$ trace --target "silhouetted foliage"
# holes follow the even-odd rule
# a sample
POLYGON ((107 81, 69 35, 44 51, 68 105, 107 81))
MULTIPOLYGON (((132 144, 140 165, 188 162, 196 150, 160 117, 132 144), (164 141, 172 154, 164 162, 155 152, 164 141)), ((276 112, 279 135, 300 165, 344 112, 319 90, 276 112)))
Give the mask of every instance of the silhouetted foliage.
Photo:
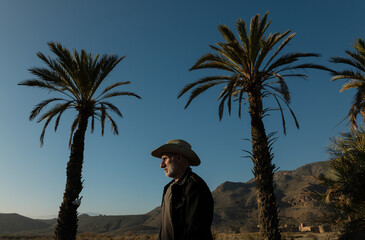
POLYGON ((331 175, 327 176, 321 176, 322 184, 327 187, 327 191, 323 194, 318 194, 324 203, 331 207, 333 211, 330 217, 332 223, 343 227, 341 239, 363 239, 365 232, 365 144, 365 132, 362 126, 358 131, 352 130, 348 133, 344 133, 339 137, 332 138, 331 143, 328 147, 328 152, 330 156, 330 162, 329 166, 331 175))
POLYGON ((356 91, 350 110, 346 118, 348 117, 352 127, 356 130, 357 124, 357 117, 359 113, 365 118, 365 42, 362 38, 358 38, 353 46, 356 51, 354 52, 347 50, 345 51, 348 57, 332 57, 330 62, 344 64, 353 68, 340 71, 332 71, 332 76, 333 74, 332 81, 344 79, 348 80, 343 86, 340 92, 350 89, 355 89, 356 91))

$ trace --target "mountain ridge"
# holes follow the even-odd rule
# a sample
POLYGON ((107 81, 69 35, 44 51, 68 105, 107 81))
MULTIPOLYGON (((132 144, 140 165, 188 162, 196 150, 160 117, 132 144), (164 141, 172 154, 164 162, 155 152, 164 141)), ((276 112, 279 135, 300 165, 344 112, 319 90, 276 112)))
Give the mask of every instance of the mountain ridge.
MULTIPOLYGON (((287 170, 279 171, 274 174, 274 181, 276 185, 276 193, 281 223, 291 230, 295 230, 300 223, 309 224, 313 223, 313 219, 319 219, 322 212, 327 210, 312 196, 306 193, 307 191, 314 190, 321 192, 326 190, 319 185, 318 178, 321 174, 328 174, 328 161, 310 163, 302 166, 294 170, 287 170)), ((219 185, 212 193, 215 204, 215 210, 212 229, 221 232, 233 232, 258 231, 257 207, 255 181, 253 178, 246 182, 234 182, 226 181, 219 185)), ((91 216, 85 214, 79 215, 79 225, 78 232, 112 233, 121 234, 128 232, 139 233, 158 233, 159 225, 160 206, 144 214, 135 215, 91 216)), ((18 214, 0 214, 0 234, 49 234, 53 232, 56 223, 56 219, 34 219, 25 217, 18 214)))

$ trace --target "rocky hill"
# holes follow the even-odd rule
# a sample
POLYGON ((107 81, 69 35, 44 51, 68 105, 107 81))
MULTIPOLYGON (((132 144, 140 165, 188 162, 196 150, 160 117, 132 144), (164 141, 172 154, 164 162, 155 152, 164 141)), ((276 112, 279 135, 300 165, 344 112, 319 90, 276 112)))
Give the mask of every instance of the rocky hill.
MULTIPOLYGON (((280 171, 274 174, 274 179, 276 186, 276 193, 279 210, 279 216, 281 220, 281 224, 286 226, 292 230, 298 229, 300 222, 309 225, 316 225, 316 221, 322 218, 322 213, 327 210, 311 195, 307 191, 315 190, 321 192, 326 190, 318 184, 318 177, 322 174, 326 174, 328 169, 328 162, 316 162, 301 167, 293 171, 280 171)), ((217 187, 212 193, 215 200, 215 217, 213 227, 219 231, 229 232, 248 231, 256 231, 258 223, 257 214, 256 192, 254 179, 244 183, 240 183, 226 182, 217 187)))
MULTIPOLYGON (((292 171, 279 171, 275 174, 274 178, 276 185, 276 193, 280 214, 281 224, 290 230, 295 230, 300 223, 309 224, 316 224, 315 221, 321 218, 322 212, 326 210, 319 203, 319 202, 306 192, 310 190, 324 191, 325 189, 318 185, 318 178, 320 174, 326 174, 328 167, 328 162, 316 162, 301 167, 292 171)), ((215 212, 213 225, 213 229, 217 231, 224 232, 256 231, 258 222, 257 217, 257 208, 255 183, 254 178, 246 183, 224 182, 212 192, 215 203, 215 212)), ((124 233, 128 232, 141 233, 157 233, 159 226, 159 222, 160 208, 158 207, 150 212, 142 215, 118 216, 95 216, 81 215, 79 218, 79 232, 112 233, 124 233)), ((56 219, 46 220, 36 220, 28 218, 15 214, 0 214, 0 234, 18 233, 27 234, 52 233, 56 223, 56 219)))

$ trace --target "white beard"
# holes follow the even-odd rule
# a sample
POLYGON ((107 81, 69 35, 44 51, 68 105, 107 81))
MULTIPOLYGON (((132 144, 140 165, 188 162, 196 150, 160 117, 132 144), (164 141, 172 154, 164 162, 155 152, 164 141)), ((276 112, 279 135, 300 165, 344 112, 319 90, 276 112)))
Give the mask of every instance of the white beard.
POLYGON ((176 167, 174 163, 171 163, 170 165, 165 168, 165 174, 167 177, 174 178, 176 175, 176 167))

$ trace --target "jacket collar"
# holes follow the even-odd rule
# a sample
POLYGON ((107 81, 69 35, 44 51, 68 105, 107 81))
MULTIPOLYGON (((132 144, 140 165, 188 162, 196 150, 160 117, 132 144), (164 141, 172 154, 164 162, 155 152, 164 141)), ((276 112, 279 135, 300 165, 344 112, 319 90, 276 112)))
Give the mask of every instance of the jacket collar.
POLYGON ((192 170, 189 166, 183 175, 175 184, 180 185, 184 185, 185 182, 188 177, 192 171, 192 170))
POLYGON ((186 180, 192 171, 192 170, 189 166, 181 178, 180 178, 176 183, 175 180, 170 181, 165 187, 164 190, 165 193, 167 189, 170 185, 174 184, 175 185, 183 186, 186 181, 186 180))

